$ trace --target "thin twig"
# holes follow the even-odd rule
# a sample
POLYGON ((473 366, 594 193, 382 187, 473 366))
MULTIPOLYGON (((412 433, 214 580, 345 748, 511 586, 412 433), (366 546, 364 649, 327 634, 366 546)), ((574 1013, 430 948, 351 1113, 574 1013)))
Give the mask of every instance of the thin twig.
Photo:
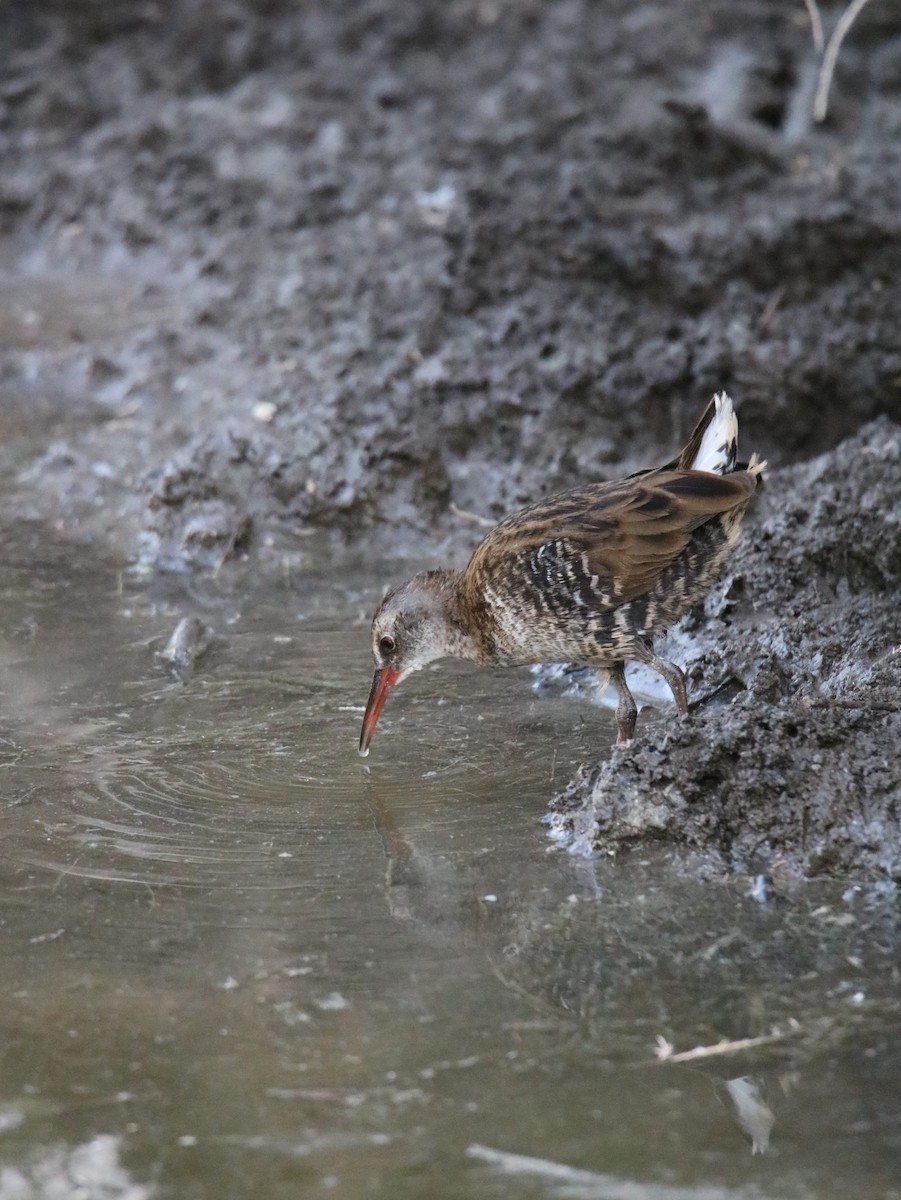
POLYGON ((776 1029, 769 1035, 732 1040, 724 1040, 712 1045, 695 1047, 691 1050, 674 1054, 674 1046, 659 1034, 656 1040, 655 1056, 660 1063, 679 1063, 741 1051, 779 1042, 790 1036, 795 1036, 802 1031, 798 1022, 791 1020, 788 1029, 784 1031, 776 1029))
POLYGON ((449 508, 451 512, 458 517, 473 522, 484 528, 490 528, 494 526, 496 522, 488 518, 483 517, 469 510, 463 509, 451 501, 449 508))
POLYGON ((785 294, 785 286, 780 286, 772 293, 763 310, 759 319, 759 324, 762 329, 767 329, 771 323, 780 304, 785 294))
POLYGON ((500 1150, 477 1143, 468 1145, 466 1152, 467 1157, 479 1160, 498 1169, 506 1175, 522 1175, 551 1180, 576 1187, 580 1192, 588 1186, 592 1189, 592 1194, 610 1196, 611 1200, 632 1193, 632 1186, 611 1176, 599 1174, 552 1160, 500 1150))
POLYGON ((854 22, 869 0, 852 0, 839 19, 828 41, 821 66, 813 107, 814 121, 821 122, 826 118, 829 93, 840 47, 854 22))
POLYGON ((822 22, 817 2, 817 0, 804 0, 805 6, 807 10, 811 25, 811 30, 814 47, 817 54, 822 54, 824 47, 824 35, 822 22))

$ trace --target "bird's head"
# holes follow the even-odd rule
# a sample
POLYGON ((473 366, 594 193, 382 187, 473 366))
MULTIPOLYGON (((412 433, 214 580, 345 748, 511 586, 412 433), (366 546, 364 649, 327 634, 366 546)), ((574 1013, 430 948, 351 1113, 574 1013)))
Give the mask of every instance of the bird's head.
POLYGON ((360 755, 366 756, 382 709, 391 690, 409 675, 437 659, 451 655, 471 658, 471 638, 459 621, 457 586, 461 572, 442 569, 420 573, 387 594, 374 615, 371 635, 375 671, 363 721, 359 746, 360 755))

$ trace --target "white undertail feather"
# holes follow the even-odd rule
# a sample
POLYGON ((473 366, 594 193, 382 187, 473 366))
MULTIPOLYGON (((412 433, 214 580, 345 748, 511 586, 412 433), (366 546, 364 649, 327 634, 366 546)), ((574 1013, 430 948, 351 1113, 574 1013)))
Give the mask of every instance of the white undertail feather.
POLYGON ((691 465, 692 469, 724 474, 733 469, 737 453, 738 423, 731 399, 723 392, 714 396, 715 412, 703 435, 698 451, 691 465))

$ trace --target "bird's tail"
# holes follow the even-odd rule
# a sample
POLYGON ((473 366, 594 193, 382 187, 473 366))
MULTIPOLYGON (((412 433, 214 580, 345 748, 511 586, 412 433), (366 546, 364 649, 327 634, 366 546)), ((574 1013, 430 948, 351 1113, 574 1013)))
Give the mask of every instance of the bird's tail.
POLYGON ((737 456, 738 434, 738 423, 730 397, 723 391, 715 395, 705 410, 689 440, 678 459, 678 467, 684 470, 701 470, 723 475, 734 470, 737 456))

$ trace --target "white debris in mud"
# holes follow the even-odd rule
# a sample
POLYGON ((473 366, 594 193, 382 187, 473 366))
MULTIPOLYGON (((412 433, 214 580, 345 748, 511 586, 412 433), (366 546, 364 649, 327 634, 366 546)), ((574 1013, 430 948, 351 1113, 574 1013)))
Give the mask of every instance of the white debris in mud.
POLYGON ((421 191, 416 194, 415 199, 423 223, 431 228, 443 228, 447 225, 452 207, 456 199, 456 189, 453 184, 446 183, 431 191, 421 191))
POLYGON ((271 423, 277 414, 277 405, 271 401, 261 401, 253 405, 251 412, 252 418, 258 422, 267 423, 271 423))
POLYGON ((25 1114, 23 1110, 15 1105, 7 1105, 0 1108, 0 1133, 6 1132, 20 1126, 25 1121, 25 1114))
POLYGON ((6 1166, 0 1169, 0 1200, 47 1200, 51 1197, 69 1200, 147 1200, 154 1194, 149 1186, 135 1183, 119 1162, 120 1138, 112 1135, 99 1135, 90 1141, 74 1148, 62 1147, 45 1148, 41 1157, 23 1167, 6 1166))
POLYGON ((322 1011, 340 1011, 350 1007, 350 1002, 338 992, 332 992, 327 996, 314 1000, 316 1007, 322 1011))

